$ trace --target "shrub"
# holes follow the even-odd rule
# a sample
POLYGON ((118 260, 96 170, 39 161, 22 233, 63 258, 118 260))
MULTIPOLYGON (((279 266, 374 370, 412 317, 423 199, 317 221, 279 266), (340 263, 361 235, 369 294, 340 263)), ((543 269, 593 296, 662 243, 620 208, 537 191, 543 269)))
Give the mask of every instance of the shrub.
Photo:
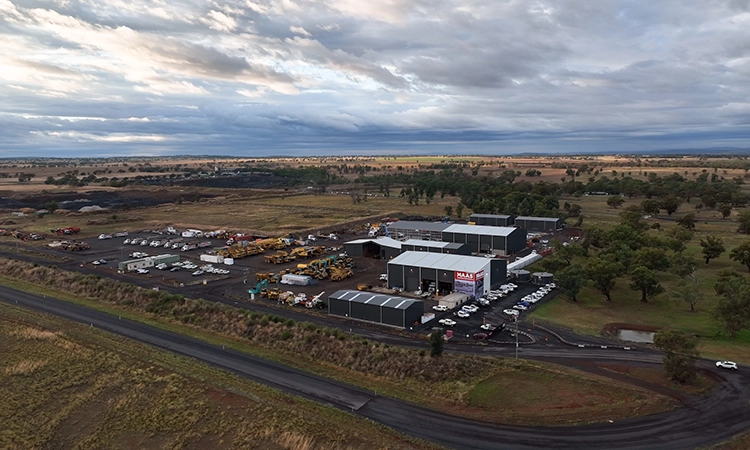
POLYGON ((292 331, 288 330, 285 330, 281 335, 281 339, 283 340, 287 340, 293 337, 293 335, 292 331))

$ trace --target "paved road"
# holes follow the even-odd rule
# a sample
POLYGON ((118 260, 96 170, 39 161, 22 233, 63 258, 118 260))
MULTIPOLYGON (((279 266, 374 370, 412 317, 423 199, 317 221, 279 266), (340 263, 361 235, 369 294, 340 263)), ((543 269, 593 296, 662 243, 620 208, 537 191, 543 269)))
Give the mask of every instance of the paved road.
MULTIPOLYGON (((472 449, 586 448, 593 449, 684 449, 710 445, 750 429, 749 393, 750 379, 744 372, 721 374, 726 379, 709 397, 694 399, 676 411, 612 423, 572 427, 536 427, 504 426, 466 419, 430 410, 398 400, 380 396, 359 388, 305 373, 298 370, 209 344, 204 342, 66 302, 0 287, 0 301, 55 315, 94 326, 234 372, 270 386, 374 420, 399 431, 455 448, 472 449)), ((572 348, 536 349, 534 357, 565 360, 598 358, 639 359, 647 361, 657 358, 655 354, 639 353, 607 352, 572 348)))

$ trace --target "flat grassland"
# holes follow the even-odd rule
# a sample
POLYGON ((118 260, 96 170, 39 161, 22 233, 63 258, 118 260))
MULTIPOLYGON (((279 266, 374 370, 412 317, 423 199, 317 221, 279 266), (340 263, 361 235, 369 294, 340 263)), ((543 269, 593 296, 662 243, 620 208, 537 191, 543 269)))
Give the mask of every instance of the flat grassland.
POLYGON ((0 304, 0 417, 0 448, 126 448, 155 449, 159 448, 216 449, 252 448, 263 449, 429 449, 436 446, 400 435, 370 422, 328 407, 287 395, 193 361, 88 327, 0 304))

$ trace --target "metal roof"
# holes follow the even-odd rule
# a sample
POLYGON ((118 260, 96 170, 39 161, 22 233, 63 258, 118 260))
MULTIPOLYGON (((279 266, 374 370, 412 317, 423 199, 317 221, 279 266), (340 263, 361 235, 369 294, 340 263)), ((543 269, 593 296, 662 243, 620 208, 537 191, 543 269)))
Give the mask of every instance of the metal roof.
POLYGON ((390 229, 407 229, 421 231, 442 231, 446 228, 450 226, 450 224, 439 222, 432 222, 410 221, 400 221, 394 222, 387 227, 390 229))
POLYGON ((343 243, 346 244, 356 244, 375 243, 379 245, 391 248, 401 249, 401 242, 391 238, 387 237, 381 237, 377 238, 364 238, 343 243))
POLYGON ((509 236, 509 235, 518 228, 512 227, 484 226, 480 225, 475 225, 453 224, 446 228, 443 232, 460 233, 482 235, 500 236, 505 237, 509 236))
POLYGON ((427 268, 475 273, 484 270, 489 271, 490 258, 449 254, 411 251, 407 251, 388 262, 389 265, 394 264, 427 268))
POLYGON ((422 303, 422 300, 411 299, 403 297, 352 290, 339 290, 330 295, 328 299, 334 299, 366 304, 395 309, 406 309, 416 303, 422 303))
POLYGON ((433 241, 414 239, 409 239, 405 241, 404 240, 403 244, 417 246, 422 246, 436 248, 444 248, 446 247, 451 243, 439 241, 433 241))
POLYGON ((470 217, 492 218, 496 218, 507 219, 513 216, 508 215, 490 214, 489 214, 471 214, 470 217))
POLYGON ((563 220, 559 218, 545 217, 541 217, 523 216, 519 216, 515 218, 517 219, 515 220, 520 220, 541 221, 552 221, 556 222, 561 220, 563 220))
POLYGON ((408 239, 401 244, 405 245, 420 246, 424 247, 445 249, 446 248, 457 249, 461 248, 464 244, 458 243, 454 243, 439 241, 433 241, 414 239, 408 239))

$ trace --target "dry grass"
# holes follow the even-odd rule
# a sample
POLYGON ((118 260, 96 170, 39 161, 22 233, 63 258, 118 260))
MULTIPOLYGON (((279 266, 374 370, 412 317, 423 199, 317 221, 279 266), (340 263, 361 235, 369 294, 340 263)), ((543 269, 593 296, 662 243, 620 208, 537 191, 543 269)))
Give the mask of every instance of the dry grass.
POLYGON ((344 413, 285 395, 197 363, 87 327, 0 304, 0 360, 13 370, 0 370, 0 423, 0 448, 210 448, 214 449, 253 448, 310 449, 424 449, 436 447, 400 435, 366 421, 344 413), (75 352, 61 351, 52 339, 25 339, 26 321, 35 323, 34 327, 50 327, 49 334, 77 343, 75 352))

